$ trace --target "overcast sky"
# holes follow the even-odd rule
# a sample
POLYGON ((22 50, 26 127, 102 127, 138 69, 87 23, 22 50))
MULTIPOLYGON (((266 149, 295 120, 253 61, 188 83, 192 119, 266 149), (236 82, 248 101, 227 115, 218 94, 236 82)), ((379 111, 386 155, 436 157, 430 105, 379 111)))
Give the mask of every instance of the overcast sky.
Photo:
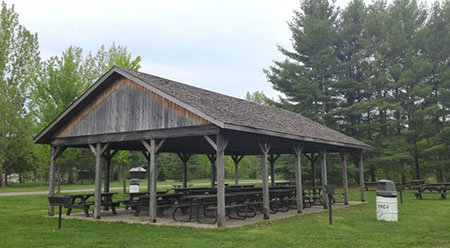
MULTIPOLYGON (((60 1, 41 0, 37 1, 23 0, 5 0, 9 7, 14 3, 22 25, 31 31, 38 32, 42 58, 47 58, 54 55, 60 55, 63 50, 72 45, 80 46, 86 53, 90 51, 95 52, 104 43, 107 47, 114 42, 118 45, 126 45, 133 56, 142 56, 141 71, 233 96, 244 98, 247 91, 262 90, 272 98, 278 95, 267 81, 262 70, 269 67, 274 59, 278 60, 283 58, 277 50, 277 44, 290 48, 290 40, 291 34, 286 23, 292 19, 293 10, 298 8, 299 0, 228 0, 224 1, 202 0, 177 1, 173 0, 147 1, 130 0, 126 1, 110 1, 89 0, 60 1)), ((336 5, 344 7, 349 0, 339 0, 336 5)))

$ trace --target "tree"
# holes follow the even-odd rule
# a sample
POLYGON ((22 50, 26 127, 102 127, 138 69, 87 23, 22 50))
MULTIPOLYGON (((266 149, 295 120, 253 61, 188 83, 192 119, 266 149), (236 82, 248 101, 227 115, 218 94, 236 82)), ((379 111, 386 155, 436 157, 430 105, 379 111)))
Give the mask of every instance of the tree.
MULTIPOLYGON (((15 167, 15 171, 20 172, 23 165, 30 164, 31 160, 30 152, 32 141, 32 133, 30 127, 32 124, 32 116, 30 115, 28 102, 31 83, 36 80, 40 61, 37 35, 30 32, 25 28, 19 24, 18 14, 14 11, 14 6, 9 9, 3 1, 0 16, 0 179, 4 174, 5 180, 10 172, 12 167, 15 167)), ((4 184, 0 182, 0 187, 4 184)))
POLYGON ((334 108, 336 102, 333 97, 334 93, 335 72, 337 61, 337 52, 336 47, 337 41, 337 32, 336 28, 338 12, 327 0, 303 0, 300 4, 300 11, 295 11, 293 21, 288 25, 292 33, 293 52, 279 46, 280 52, 287 57, 284 61, 274 61, 275 65, 264 71, 269 82, 273 85, 274 89, 278 90, 286 95, 285 104, 287 103, 292 106, 292 110, 312 119, 323 123, 329 125, 331 121, 326 118, 327 113, 334 108))

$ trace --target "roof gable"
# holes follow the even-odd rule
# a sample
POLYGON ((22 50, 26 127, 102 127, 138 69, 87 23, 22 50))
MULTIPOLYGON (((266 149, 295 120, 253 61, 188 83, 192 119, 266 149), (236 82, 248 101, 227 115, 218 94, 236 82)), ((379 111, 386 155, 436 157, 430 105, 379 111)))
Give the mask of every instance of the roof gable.
POLYGON ((80 106, 94 96, 106 90, 111 81, 121 77, 127 78, 144 88, 162 97, 197 116, 219 127, 228 129, 241 130, 269 135, 320 143, 322 142, 339 146, 358 148, 370 148, 366 144, 295 113, 269 106, 260 105, 244 100, 228 96, 155 76, 115 66, 108 72, 35 138, 36 143, 49 143, 55 137, 55 133, 81 110, 80 106))

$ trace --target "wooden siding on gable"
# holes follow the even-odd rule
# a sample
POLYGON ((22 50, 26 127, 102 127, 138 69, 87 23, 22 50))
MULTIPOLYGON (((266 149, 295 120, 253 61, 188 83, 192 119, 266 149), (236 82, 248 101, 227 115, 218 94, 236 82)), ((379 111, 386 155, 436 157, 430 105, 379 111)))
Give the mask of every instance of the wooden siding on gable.
POLYGON ((172 102, 137 84, 127 78, 120 78, 81 111, 76 116, 57 132, 56 137, 67 137, 98 134, 113 133, 131 131, 157 129, 209 124, 210 122, 172 102))

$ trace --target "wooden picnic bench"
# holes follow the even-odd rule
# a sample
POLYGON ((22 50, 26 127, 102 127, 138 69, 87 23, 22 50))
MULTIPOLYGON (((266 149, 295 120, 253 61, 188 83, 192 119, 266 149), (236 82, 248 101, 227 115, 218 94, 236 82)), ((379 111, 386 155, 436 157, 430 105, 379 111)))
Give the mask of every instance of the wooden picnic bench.
POLYGON ((444 200, 446 199, 447 191, 448 190, 450 190, 450 183, 433 183, 431 184, 425 184, 414 186, 412 187, 416 190, 415 195, 416 199, 422 199, 422 194, 439 194, 441 199, 444 200))
MULTIPOLYGON (((72 209, 82 209, 87 217, 89 217, 89 212, 90 206, 94 205, 94 201, 89 201, 89 197, 90 198, 95 196, 95 194, 73 194, 68 196, 70 199, 70 203, 65 207, 67 208, 66 215, 70 215, 72 211, 72 209)), ((120 203, 119 202, 115 202, 112 200, 112 196, 118 193, 102 193, 101 196, 101 206, 111 208, 113 214, 116 214, 116 209, 114 209, 120 205, 120 203)))

